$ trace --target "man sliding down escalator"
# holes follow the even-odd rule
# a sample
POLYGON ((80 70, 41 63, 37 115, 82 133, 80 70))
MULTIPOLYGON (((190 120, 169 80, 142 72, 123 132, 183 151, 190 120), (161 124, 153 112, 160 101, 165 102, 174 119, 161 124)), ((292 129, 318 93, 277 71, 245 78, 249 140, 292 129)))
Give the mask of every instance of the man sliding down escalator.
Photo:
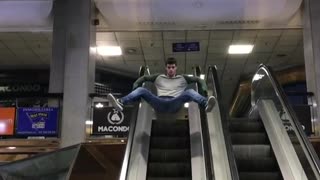
POLYGON ((199 104, 201 108, 204 108, 206 112, 210 112, 214 106, 216 101, 215 97, 211 96, 207 99, 207 87, 204 81, 197 77, 190 77, 186 75, 176 75, 177 67, 177 61, 173 58, 168 58, 166 62, 166 74, 157 74, 145 76, 140 77, 133 85, 133 91, 126 96, 119 99, 116 99, 112 94, 108 94, 107 98, 111 103, 117 110, 122 111, 124 105, 140 100, 141 97, 147 102, 158 112, 163 112, 174 113, 178 111, 185 102, 193 101, 199 104), (157 91, 157 96, 153 94, 147 89, 139 86, 141 86, 145 81, 149 81, 154 83, 156 87, 157 91), (199 91, 201 94, 192 89, 186 89, 188 84, 197 82, 200 86, 199 91))

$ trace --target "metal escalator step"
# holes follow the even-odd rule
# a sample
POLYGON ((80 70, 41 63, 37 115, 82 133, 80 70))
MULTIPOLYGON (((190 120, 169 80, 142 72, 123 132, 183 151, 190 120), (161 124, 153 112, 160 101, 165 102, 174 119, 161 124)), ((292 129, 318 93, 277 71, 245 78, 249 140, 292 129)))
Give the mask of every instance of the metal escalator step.
POLYGON ((274 155, 272 151, 271 150, 271 146, 269 145, 233 145, 233 148, 236 159, 252 159, 258 157, 262 158, 263 157, 274 157, 274 155))
POLYGON ((190 177, 176 178, 178 177, 148 177, 147 180, 192 180, 192 178, 190 177))
POLYGON ((170 122, 164 121, 154 120, 152 124, 152 136, 172 136, 181 137, 188 136, 189 134, 189 128, 188 121, 176 121, 170 122))
POLYGON ((148 177, 190 177, 191 175, 191 167, 190 163, 149 163, 148 166, 148 177))
POLYGON ((268 157, 270 158, 263 158, 245 159, 238 159, 236 160, 238 169, 241 173, 241 171, 248 172, 266 172, 279 171, 278 165, 276 159, 272 157, 268 157))
POLYGON ((149 162, 190 162, 190 150, 188 149, 151 149, 150 151, 149 158, 149 162))
POLYGON ((153 149, 189 149, 190 147, 190 142, 189 138, 183 137, 151 137, 150 144, 150 148, 153 149))
POLYGON ((281 173, 279 172, 240 172, 239 175, 239 179, 242 180, 281 180, 283 179, 281 173))
POLYGON ((245 121, 241 120, 233 120, 235 121, 230 121, 230 125, 229 126, 230 132, 265 132, 264 126, 262 122, 260 121, 255 121, 249 120, 245 121))
POLYGON ((233 144, 269 144, 269 140, 267 134, 265 133, 260 133, 254 132, 256 133, 231 133, 231 139, 233 144))

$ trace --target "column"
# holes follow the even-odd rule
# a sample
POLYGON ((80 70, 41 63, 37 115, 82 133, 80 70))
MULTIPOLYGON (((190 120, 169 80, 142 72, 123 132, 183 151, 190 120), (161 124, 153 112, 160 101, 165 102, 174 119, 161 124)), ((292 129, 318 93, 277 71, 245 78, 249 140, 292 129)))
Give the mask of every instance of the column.
POLYGON ((60 123, 61 139, 61 147, 64 147, 83 142, 86 136, 85 131, 85 121, 90 119, 90 100, 88 94, 94 92, 95 57, 95 52, 90 50, 90 47, 95 47, 95 29, 91 22, 94 15, 94 5, 92 0, 55 0, 53 9, 54 19, 53 32, 52 59, 50 67, 50 79, 49 92, 54 93, 63 93, 63 100, 62 119, 60 123))
POLYGON ((314 121, 316 135, 319 136, 320 134, 320 122, 317 115, 320 115, 320 57, 320 0, 304 0, 304 19, 303 30, 304 46, 305 66, 306 74, 307 88, 309 92, 313 92, 315 95, 315 101, 316 103, 313 108, 316 118, 315 123, 314 121))

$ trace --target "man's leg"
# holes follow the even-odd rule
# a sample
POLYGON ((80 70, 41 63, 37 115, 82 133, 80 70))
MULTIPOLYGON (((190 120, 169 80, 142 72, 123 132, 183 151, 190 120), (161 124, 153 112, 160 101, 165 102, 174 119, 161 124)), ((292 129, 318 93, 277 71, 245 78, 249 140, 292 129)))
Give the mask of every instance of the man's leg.
POLYGON ((117 100, 110 94, 108 96, 108 101, 109 99, 111 103, 117 110, 121 111, 123 110, 122 106, 130 103, 135 102, 141 99, 142 98, 147 102, 156 110, 160 108, 162 103, 162 100, 158 97, 156 96, 148 90, 144 88, 140 87, 139 87, 127 95, 117 100))
POLYGON ((207 111, 205 112, 210 112, 214 106, 216 101, 214 96, 209 96, 211 97, 207 98, 199 94, 199 93, 192 89, 187 89, 189 90, 186 90, 179 96, 173 99, 174 103, 178 106, 182 106, 185 102, 193 101, 197 103, 203 108, 207 111))

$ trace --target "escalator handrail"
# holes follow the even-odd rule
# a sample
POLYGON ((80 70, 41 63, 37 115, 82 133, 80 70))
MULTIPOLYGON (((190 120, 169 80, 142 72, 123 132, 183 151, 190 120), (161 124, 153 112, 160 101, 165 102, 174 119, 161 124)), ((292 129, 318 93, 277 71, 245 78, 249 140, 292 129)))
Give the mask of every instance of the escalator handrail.
MULTIPOLYGON (((207 119, 202 117, 206 117, 206 116, 203 109, 202 111, 200 108, 201 119, 200 117, 201 124, 203 127, 201 128, 202 130, 201 134, 203 139, 204 154, 205 158, 206 170, 207 179, 210 180, 214 180, 214 170, 213 163, 212 150, 209 142, 210 137, 209 136, 208 124, 206 121, 207 119)), ((199 77, 201 74, 201 70, 200 66, 197 66, 193 68, 193 74, 195 77, 199 77)), ((196 84, 196 88, 199 92, 198 86, 196 84)))
POLYGON ((228 120, 226 116, 226 112, 223 105, 222 100, 222 96, 221 91, 220 84, 217 72, 217 67, 215 66, 210 66, 208 67, 207 78, 207 84, 211 83, 214 85, 213 88, 213 92, 219 106, 222 126, 223 126, 224 138, 226 146, 229 163, 231 174, 231 176, 232 180, 239 180, 239 176, 236 162, 233 151, 232 145, 228 128, 228 120), (213 82, 208 82, 210 78, 209 78, 210 76, 213 82))
MULTIPOLYGON (((129 133, 128 135, 126 148, 124 157, 123 161, 120 175, 119 180, 126 180, 127 178, 128 169, 130 160, 131 152, 132 147, 134 138, 135 130, 137 119, 138 118, 134 118, 134 120, 131 120, 130 125, 129 133)), ((147 74, 148 75, 150 75, 150 72, 148 67, 146 66, 141 66, 139 71, 139 75, 140 77, 147 74)))
MULTIPOLYGON (((284 91, 275 77, 276 77, 271 69, 267 66, 263 64, 260 64, 255 74, 256 75, 259 71, 263 70, 266 74, 271 83, 274 90, 278 96, 279 100, 284 108, 289 112, 289 115, 293 121, 295 127, 298 131, 298 134, 302 140, 303 141, 301 145, 304 145, 309 154, 308 154, 312 160, 313 165, 314 164, 317 171, 318 175, 320 175, 320 162, 318 157, 312 145, 308 139, 302 128, 294 111, 289 103, 285 94, 284 91)), ((255 90, 253 86, 253 81, 254 81, 252 78, 251 94, 251 98, 252 106, 255 106, 255 101, 253 97, 254 95, 255 90)), ((254 80, 256 81, 258 81, 259 80, 254 80)))

